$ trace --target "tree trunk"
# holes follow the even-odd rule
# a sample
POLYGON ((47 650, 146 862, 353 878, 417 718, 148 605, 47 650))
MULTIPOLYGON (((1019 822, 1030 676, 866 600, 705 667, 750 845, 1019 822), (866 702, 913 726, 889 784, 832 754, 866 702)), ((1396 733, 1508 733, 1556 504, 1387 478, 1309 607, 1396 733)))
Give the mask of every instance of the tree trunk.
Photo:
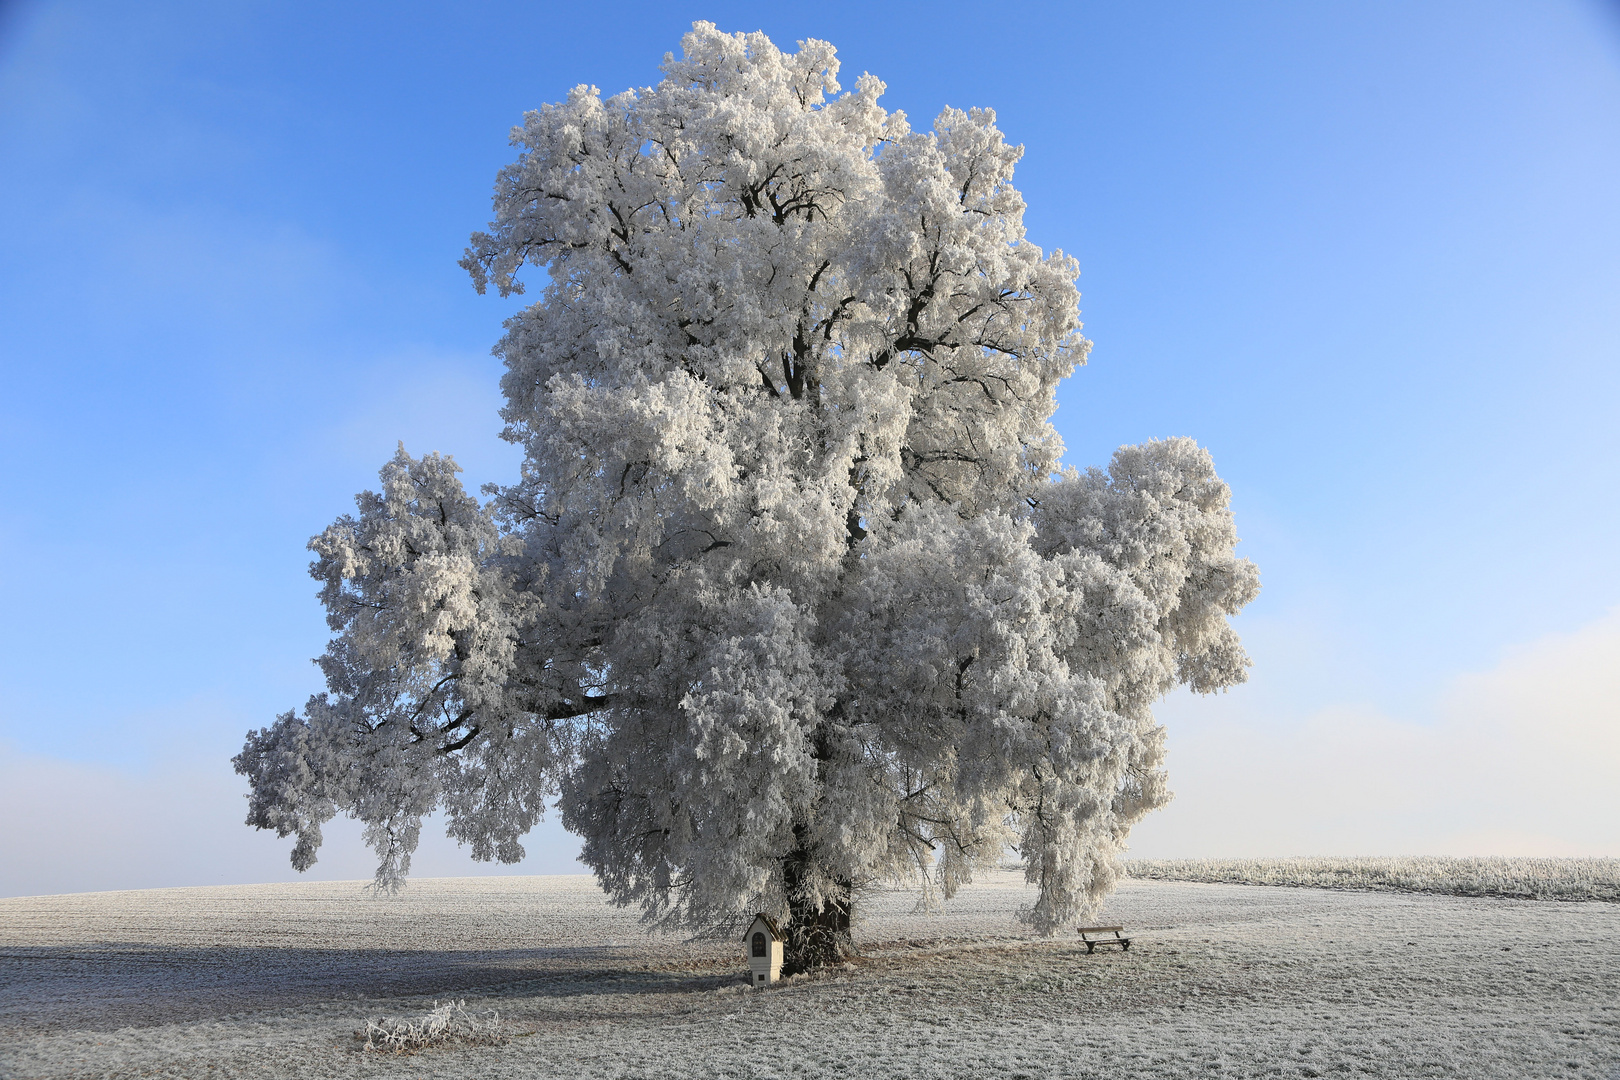
POLYGON ((782 975, 793 975, 842 961, 852 952, 851 923, 852 896, 851 882, 841 880, 837 882, 832 896, 826 896, 818 903, 806 894, 805 884, 811 867, 811 853, 802 845, 784 859, 784 881, 789 903, 789 922, 783 929, 785 939, 782 975))
POLYGON ((846 893, 842 901, 828 900, 820 908, 813 908, 807 903, 790 903, 790 924, 785 930, 784 957, 782 971, 784 975, 797 974, 827 965, 841 962, 853 951, 850 933, 850 904, 846 893))

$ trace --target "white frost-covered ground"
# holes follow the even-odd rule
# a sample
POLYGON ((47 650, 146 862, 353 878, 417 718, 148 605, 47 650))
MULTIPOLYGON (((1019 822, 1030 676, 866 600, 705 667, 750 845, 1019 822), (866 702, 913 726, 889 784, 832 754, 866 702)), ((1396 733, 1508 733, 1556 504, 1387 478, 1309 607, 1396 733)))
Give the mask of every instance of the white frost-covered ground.
POLYGON ((758 991, 744 986, 739 949, 643 935, 631 914, 608 907, 588 877, 417 880, 397 899, 372 899, 353 883, 183 889, 0 900, 0 1076, 869 1077, 1467 1077, 1620 1079, 1620 905, 1130 880, 1111 900, 1105 921, 1127 923, 1138 944, 1089 956, 1066 940, 1032 940, 1012 918, 1028 897, 1017 875, 999 874, 968 889, 941 915, 913 915, 909 895, 878 896, 859 935, 866 959, 851 968, 758 991), (498 1010, 509 1038, 499 1046, 449 1045, 402 1057, 360 1052, 351 1034, 370 1018, 419 1016, 453 996, 473 1011, 498 1010))

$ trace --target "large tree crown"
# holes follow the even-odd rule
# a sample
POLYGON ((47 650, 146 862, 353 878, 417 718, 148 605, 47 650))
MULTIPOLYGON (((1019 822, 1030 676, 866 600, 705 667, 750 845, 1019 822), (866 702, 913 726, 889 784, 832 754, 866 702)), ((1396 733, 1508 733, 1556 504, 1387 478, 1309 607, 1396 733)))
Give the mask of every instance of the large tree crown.
POLYGON ((521 858, 520 838, 554 799, 609 893, 653 916, 701 928, 744 913, 842 910, 863 884, 908 876, 946 893, 1014 845, 1040 893, 1027 917, 1044 930, 1091 908, 1111 889, 1129 827, 1167 799, 1163 734, 1149 706, 1177 684, 1208 692, 1241 682, 1248 662, 1228 622, 1257 592, 1255 567, 1238 557, 1228 493, 1207 452, 1186 438, 1120 448, 1108 470, 1060 470, 1061 443, 1051 424, 1057 385, 1084 361, 1074 260, 1026 240, 1011 147, 988 109, 944 109, 927 132, 879 106, 884 84, 867 74, 843 91, 832 46, 812 40, 785 54, 761 34, 729 35, 698 22, 656 86, 605 97, 588 85, 528 115, 511 135, 518 157, 497 176, 493 221, 462 260, 477 288, 522 293, 524 268, 545 274, 543 296, 508 321, 502 341, 505 436, 524 447, 522 474, 483 505, 463 492, 450 459, 399 454, 382 472, 382 489, 311 542, 334 637, 321 662, 328 691, 251 737, 236 765, 253 783, 250 823, 300 837, 294 862, 309 865, 324 821, 341 810, 366 820, 387 882, 404 875, 422 815, 439 806, 478 858, 521 858))
MULTIPOLYGON (((545 299, 513 319, 499 350, 507 361, 508 437, 528 443, 537 462, 563 459, 552 420, 563 397, 581 414, 603 393, 659 399, 690 422, 683 432, 662 422, 661 458, 686 469, 702 458, 708 487, 751 472, 750 449, 765 439, 778 459, 796 442, 841 486, 855 467, 861 496, 879 501, 1013 502, 1051 469, 1062 448, 1048 424, 1056 383, 1083 360, 1073 259, 1043 252, 1024 238, 1023 202, 1010 180, 1022 148, 1007 145, 991 111, 946 109, 927 133, 877 105, 884 85, 869 75, 841 94, 832 46, 812 40, 786 55, 761 35, 726 35, 701 22, 683 40, 684 57, 666 60, 662 84, 604 99, 591 87, 577 87, 565 102, 529 113, 512 137, 521 154, 498 178, 492 231, 476 234, 464 262, 478 287, 520 292, 519 269, 526 264, 549 272, 545 299), (746 424, 718 419, 747 410, 746 424)), ((576 444, 608 442, 591 430, 578 432, 566 457, 594 456, 576 444)), ((605 474, 631 463, 610 459, 591 463, 605 474)))

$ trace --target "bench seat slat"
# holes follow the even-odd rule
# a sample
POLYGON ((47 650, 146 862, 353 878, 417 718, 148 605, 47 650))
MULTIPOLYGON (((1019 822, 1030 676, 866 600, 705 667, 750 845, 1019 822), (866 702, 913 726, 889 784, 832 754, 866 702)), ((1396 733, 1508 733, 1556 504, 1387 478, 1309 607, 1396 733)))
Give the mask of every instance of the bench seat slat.
POLYGON ((1117 945, 1126 951, 1130 947, 1131 939, 1123 934, 1123 926, 1107 926, 1105 927, 1078 927, 1077 932, 1087 947, 1088 954, 1093 953, 1098 945, 1117 945), (1102 935, 1112 934, 1112 937, 1102 935))

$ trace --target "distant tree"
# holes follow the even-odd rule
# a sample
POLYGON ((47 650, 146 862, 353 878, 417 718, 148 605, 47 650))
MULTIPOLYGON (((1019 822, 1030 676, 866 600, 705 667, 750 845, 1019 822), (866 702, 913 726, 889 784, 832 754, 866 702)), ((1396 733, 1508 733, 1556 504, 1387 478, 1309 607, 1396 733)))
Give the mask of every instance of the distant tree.
POLYGON ((1073 259, 1027 242, 1009 147, 989 110, 944 110, 926 133, 877 105, 884 84, 868 74, 841 95, 833 47, 815 40, 786 55, 761 34, 727 35, 698 22, 657 86, 604 99, 590 86, 527 116, 512 137, 521 154, 498 175, 494 222, 462 260, 480 291, 522 292, 521 266, 549 271, 543 298, 510 320, 502 342, 505 437, 526 450, 520 479, 481 504, 463 491, 450 458, 397 455, 357 508, 310 542, 334 639, 320 660, 329 690, 250 737, 235 766, 251 780, 249 824, 297 836, 293 865, 312 865, 324 822, 343 810, 365 823, 386 886, 406 875, 423 816, 438 807, 476 859, 520 860, 522 838, 554 798, 609 895, 669 924, 711 929, 758 909, 782 917, 791 972, 841 955, 856 894, 869 883, 906 879, 945 896, 1016 847, 1039 894, 1026 918, 1042 932, 1089 913, 1112 888, 1129 827, 1168 799, 1152 703, 1179 683, 1204 693, 1242 681, 1248 661, 1226 620, 1257 593, 1255 566, 1237 557, 1227 492, 1206 452, 1185 438, 1121 448, 1106 471, 1058 471, 1062 444, 1050 424, 1057 384, 1084 360, 1073 259))

